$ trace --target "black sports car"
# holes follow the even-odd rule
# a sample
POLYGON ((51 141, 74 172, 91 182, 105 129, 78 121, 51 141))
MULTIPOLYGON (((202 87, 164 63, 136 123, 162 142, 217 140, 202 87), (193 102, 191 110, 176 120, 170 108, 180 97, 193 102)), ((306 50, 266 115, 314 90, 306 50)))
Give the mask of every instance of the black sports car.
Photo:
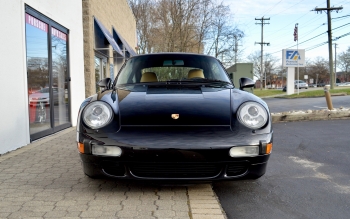
POLYGON ((102 91, 86 99, 80 107, 77 126, 77 140, 84 173, 92 178, 106 176, 122 179, 161 180, 185 180, 190 181, 201 180, 205 181, 248 178, 257 179, 265 173, 267 164, 272 148, 273 133, 270 114, 267 104, 261 99, 242 89, 254 86, 254 82, 247 78, 241 78, 239 88, 235 88, 224 68, 218 60, 213 57, 204 55, 183 53, 161 53, 135 56, 126 61, 113 82, 109 77, 99 82, 102 91))

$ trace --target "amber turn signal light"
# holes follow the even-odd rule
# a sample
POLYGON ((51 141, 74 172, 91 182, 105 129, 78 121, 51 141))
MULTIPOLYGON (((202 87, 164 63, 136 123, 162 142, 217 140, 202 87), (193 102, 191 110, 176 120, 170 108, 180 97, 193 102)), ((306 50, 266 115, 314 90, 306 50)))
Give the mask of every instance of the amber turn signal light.
POLYGON ((78 143, 78 149, 80 153, 84 153, 84 144, 79 142, 78 143))
POLYGON ((272 143, 268 143, 266 146, 266 154, 270 154, 272 151, 273 144, 272 143))

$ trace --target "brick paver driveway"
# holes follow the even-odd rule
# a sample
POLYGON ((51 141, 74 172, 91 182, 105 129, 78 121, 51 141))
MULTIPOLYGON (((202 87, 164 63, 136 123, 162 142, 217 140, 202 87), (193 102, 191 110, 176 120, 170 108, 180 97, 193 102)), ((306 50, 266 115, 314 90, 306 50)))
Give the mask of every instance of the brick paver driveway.
POLYGON ((83 174, 75 142, 75 130, 71 128, 63 133, 58 137, 45 139, 0 157, 0 218, 28 218, 32 217, 47 218, 140 218, 189 218, 189 210, 187 192, 187 186, 166 186, 144 185, 137 183, 102 179, 94 180, 87 177, 83 174))
POLYGON ((75 142, 76 132, 74 128, 70 128, 61 132, 4 155, 0 156, 0 218, 110 218, 157 219, 161 218, 184 219, 225 219, 225 215, 210 184, 181 185, 145 184, 141 182, 119 181, 112 179, 91 179, 83 174, 75 142))

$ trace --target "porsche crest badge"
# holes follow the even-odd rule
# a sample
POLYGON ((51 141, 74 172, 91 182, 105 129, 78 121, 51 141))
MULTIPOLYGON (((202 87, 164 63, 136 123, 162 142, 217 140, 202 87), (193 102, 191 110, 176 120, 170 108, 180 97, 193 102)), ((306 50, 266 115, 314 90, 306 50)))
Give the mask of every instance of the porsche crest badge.
POLYGON ((171 118, 177 120, 175 119, 179 119, 179 114, 171 114, 171 118))

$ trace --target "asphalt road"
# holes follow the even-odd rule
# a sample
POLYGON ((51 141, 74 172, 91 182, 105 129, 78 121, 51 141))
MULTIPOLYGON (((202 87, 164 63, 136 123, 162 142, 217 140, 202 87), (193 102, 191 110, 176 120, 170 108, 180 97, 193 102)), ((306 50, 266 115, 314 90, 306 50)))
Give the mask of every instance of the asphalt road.
POLYGON ((219 198, 221 204, 229 219, 260 218, 278 219, 299 218, 326 219, 330 218, 345 219, 350 218, 350 136, 350 120, 331 120, 329 121, 315 121, 280 123, 274 124, 274 148, 268 164, 267 173, 256 181, 230 181, 213 183, 214 190, 219 198))
MULTIPOLYGON (((292 110, 310 110, 308 109, 314 110, 327 109, 327 105, 325 97, 318 97, 316 98, 299 98, 295 99, 273 98, 263 98, 263 99, 268 105, 270 109, 270 112, 274 113, 279 112, 286 112, 292 110)), ((344 107, 346 108, 350 108, 350 97, 349 95, 347 96, 334 96, 330 99, 332 99, 332 103, 334 108, 344 107)))

